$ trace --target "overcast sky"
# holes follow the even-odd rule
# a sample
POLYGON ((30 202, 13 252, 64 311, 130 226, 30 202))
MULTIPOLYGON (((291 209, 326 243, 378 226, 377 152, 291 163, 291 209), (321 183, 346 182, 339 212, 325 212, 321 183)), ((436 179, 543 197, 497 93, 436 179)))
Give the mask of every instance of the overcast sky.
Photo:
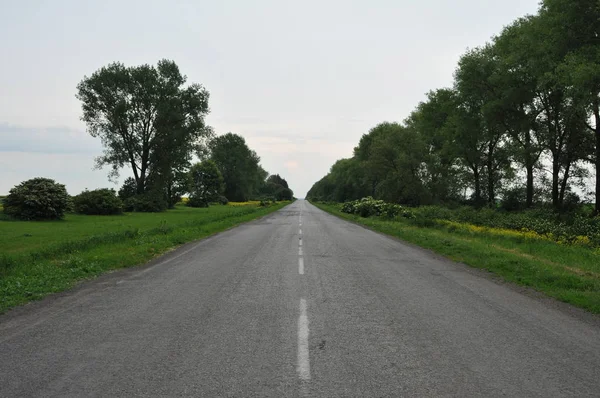
POLYGON ((240 133, 260 156, 263 168, 286 178, 297 197, 303 197, 314 182, 322 178, 337 159, 350 156, 361 135, 380 122, 404 120, 429 90, 450 85, 458 58, 467 48, 481 45, 517 17, 537 12, 538 0, 435 0, 293 1, 274 0, 200 1, 84 1, 78 0, 16 1, 0 0, 0 196, 20 181, 38 176, 53 178, 66 185, 70 194, 76 194, 85 188, 117 187, 107 180, 108 169, 94 170, 94 157, 101 153, 101 143, 88 135, 80 118, 80 105, 75 96, 76 84, 86 75, 111 62, 120 61, 127 65, 154 64, 161 58, 173 59, 191 82, 201 83, 209 90, 211 113, 207 120, 219 135, 227 132, 240 133))

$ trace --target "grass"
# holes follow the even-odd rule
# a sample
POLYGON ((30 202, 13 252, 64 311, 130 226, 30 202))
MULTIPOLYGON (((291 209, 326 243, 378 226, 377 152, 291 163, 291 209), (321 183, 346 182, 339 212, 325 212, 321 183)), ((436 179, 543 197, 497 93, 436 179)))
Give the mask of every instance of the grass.
POLYGON ((142 264, 184 243, 203 238, 237 225, 276 211, 290 202, 283 202, 267 207, 258 207, 254 205, 238 206, 214 206, 199 209, 180 206, 163 213, 133 213, 120 216, 91 216, 68 214, 63 221, 30 222, 18 221, 0 221, 0 314, 10 308, 72 287, 79 281, 92 278, 111 270, 142 264))
POLYGON ((473 267, 487 270, 500 276, 505 280, 535 289, 559 300, 585 309, 596 314, 600 314, 600 251, 585 247, 562 245, 555 242, 524 234, 510 233, 505 234, 493 229, 484 230, 454 223, 425 223, 421 225, 417 222, 406 219, 401 219, 389 221, 378 218, 362 218, 358 216, 342 213, 338 206, 313 203, 318 207, 339 217, 359 223, 381 232, 434 251, 454 261, 458 261, 473 267))

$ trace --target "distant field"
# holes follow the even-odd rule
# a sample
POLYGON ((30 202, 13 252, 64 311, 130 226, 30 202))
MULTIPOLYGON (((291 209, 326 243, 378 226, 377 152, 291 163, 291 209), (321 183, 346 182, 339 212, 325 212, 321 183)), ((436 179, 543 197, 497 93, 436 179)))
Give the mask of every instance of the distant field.
POLYGON ((208 236, 236 225, 266 215, 283 207, 290 202, 283 202, 260 208, 255 203, 233 206, 214 205, 208 208, 190 208, 182 205, 163 213, 133 213, 120 216, 90 216, 69 214, 61 221, 28 222, 24 221, 0 221, 0 313, 11 307, 69 288, 79 280, 93 277, 109 270, 141 264, 181 244, 208 236))

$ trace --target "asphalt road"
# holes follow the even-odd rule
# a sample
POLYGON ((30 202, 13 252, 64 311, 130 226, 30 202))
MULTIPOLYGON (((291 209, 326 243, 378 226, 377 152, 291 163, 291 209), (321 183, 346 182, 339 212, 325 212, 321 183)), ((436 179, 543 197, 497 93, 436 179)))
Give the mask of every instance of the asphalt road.
POLYGON ((516 396, 521 397, 600 396, 600 325, 596 317, 495 281, 489 276, 327 214, 304 201, 297 201, 279 212, 180 249, 144 267, 111 273, 67 293, 0 315, 0 397, 165 396, 244 397, 283 397, 516 396))

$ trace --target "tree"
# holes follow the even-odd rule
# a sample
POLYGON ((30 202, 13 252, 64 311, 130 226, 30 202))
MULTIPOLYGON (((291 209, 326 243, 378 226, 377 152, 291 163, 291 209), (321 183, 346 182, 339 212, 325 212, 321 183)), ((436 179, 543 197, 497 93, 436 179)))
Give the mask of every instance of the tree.
POLYGON ((279 201, 288 200, 292 200, 293 196, 293 191, 289 187, 287 181, 283 178, 276 174, 268 177, 260 190, 260 196, 266 196, 271 197, 279 201))
POLYGON ((62 219, 69 205, 69 198, 65 186, 47 178, 34 178, 23 182, 11 189, 8 196, 4 200, 4 213, 12 217, 23 220, 53 220, 62 219))
POLYGON ((591 142, 590 160, 594 165, 596 171, 595 184, 595 214, 600 214, 600 3, 596 0, 544 0, 540 12, 541 18, 545 20, 549 39, 558 47, 567 52, 558 68, 562 84, 567 88, 566 95, 585 109, 583 115, 585 126, 593 135, 593 142, 591 142))
POLYGON ((395 202, 409 204, 418 204, 430 202, 430 198, 423 185, 423 160, 425 156, 426 148, 420 136, 408 127, 395 123, 382 123, 370 130, 369 134, 362 137, 359 146, 355 149, 355 153, 362 161, 362 166, 371 180, 371 184, 377 180, 374 191, 376 198, 380 198, 390 202, 395 202))
POLYGON ((565 78, 560 67, 570 50, 569 41, 560 39, 555 33, 555 21, 542 11, 539 15, 528 18, 525 31, 520 37, 522 45, 518 48, 525 53, 520 54, 529 72, 536 80, 536 92, 535 103, 540 112, 535 122, 541 144, 550 153, 552 182, 551 189, 552 205, 559 211, 562 207, 565 196, 569 189, 569 180, 580 171, 580 162, 589 155, 589 135, 585 127, 585 107, 571 96, 569 87, 565 83, 565 78))
POLYGON ((119 190, 118 193, 119 198, 123 201, 132 197, 136 195, 137 193, 137 186, 136 181, 131 177, 127 177, 129 178, 126 178, 123 184, 119 190))
POLYGON ((209 110, 208 105, 209 93, 199 84, 186 85, 186 78, 173 61, 161 60, 156 67, 148 65, 128 67, 120 63, 113 63, 84 78, 77 87, 77 97, 82 103, 83 119, 91 136, 100 138, 104 148, 104 154, 96 159, 97 167, 112 166, 111 177, 117 176, 120 169, 126 165, 131 168, 136 184, 136 194, 143 194, 148 190, 162 191, 168 184, 172 172, 185 166, 199 144, 210 132, 203 121, 209 110), (158 186, 150 187, 149 181, 158 186))
POLYGON ((526 37, 532 22, 530 18, 520 18, 504 29, 501 34, 494 39, 494 51, 498 58, 498 66, 495 77, 495 84, 498 88, 498 94, 497 113, 499 122, 503 125, 510 139, 510 150, 512 159, 523 166, 526 172, 525 207, 531 207, 533 203, 534 191, 534 173, 538 166, 540 158, 543 152, 542 137, 536 121, 541 112, 541 108, 536 100, 538 81, 536 74, 530 68, 526 37))
POLYGON ((277 175, 272 175, 267 178, 267 182, 273 183, 277 185, 281 186, 285 188, 289 188, 287 181, 281 177, 280 176, 279 174, 275 174, 277 175))
POLYGON ((506 129, 502 122, 501 95, 501 88, 496 80, 499 66, 498 60, 491 45, 469 51, 461 57, 458 68, 455 74, 455 86, 462 109, 472 123, 470 129, 463 129, 462 133, 469 136, 467 141, 475 144, 478 149, 487 181, 487 202, 490 207, 495 203, 497 187, 502 177, 502 172, 509 164, 505 146, 506 129))
POLYGON ((416 134, 420 136, 426 151, 423 161, 423 182, 430 194, 433 202, 438 203, 444 203, 458 200, 464 187, 461 178, 462 172, 456 149, 456 143, 450 121, 456 112, 457 104, 455 99, 456 93, 450 89, 438 89, 427 94, 427 100, 419 104, 416 109, 405 122, 406 126, 416 134))
POLYGON ((221 136, 215 137, 209 144, 211 156, 210 158, 216 165, 223 177, 225 185, 224 194, 228 200, 244 202, 257 192, 261 182, 266 178, 266 173, 259 164, 260 159, 256 153, 248 147, 243 137, 230 133, 221 136))
POLYGON ((223 191, 223 178, 214 161, 210 160, 204 160, 203 162, 197 163, 190 168, 189 175, 189 182, 190 202, 194 207, 194 204, 202 204, 202 207, 206 207, 210 202, 218 200, 223 191))

